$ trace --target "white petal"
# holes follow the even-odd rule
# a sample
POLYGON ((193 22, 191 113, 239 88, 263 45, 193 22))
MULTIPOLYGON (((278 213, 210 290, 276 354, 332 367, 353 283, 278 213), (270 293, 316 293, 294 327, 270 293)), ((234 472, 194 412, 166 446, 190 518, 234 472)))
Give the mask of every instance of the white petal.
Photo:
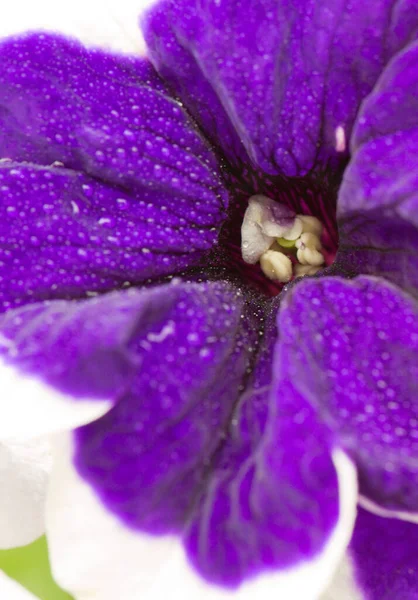
POLYGON ((221 600, 233 597, 239 600, 253 600, 260 597, 272 598, 276 597, 282 600, 317 600, 328 584, 350 539, 356 512, 357 485, 355 469, 347 457, 338 451, 334 456, 340 484, 340 521, 322 552, 314 561, 300 565, 286 572, 265 574, 244 584, 235 592, 208 585, 191 568, 178 541, 170 537, 152 537, 124 527, 112 514, 108 513, 90 488, 78 476, 72 463, 72 444, 69 434, 61 435, 54 450, 54 470, 47 505, 47 528, 53 573, 59 584, 75 596, 76 600, 131 600, 139 598, 143 600, 159 600, 164 597, 173 600, 221 600))
MULTIPOLYGON (((163 572, 159 573, 153 588, 140 598, 144 600, 157 600, 168 596, 172 600, 253 600, 257 598, 269 600, 276 598, 282 600, 319 600, 321 595, 328 587, 351 537, 356 516, 357 478, 355 467, 343 452, 337 450, 333 455, 334 464, 338 474, 340 498, 340 519, 333 533, 320 554, 312 561, 301 564, 287 571, 264 574, 242 585, 236 592, 224 591, 206 584, 193 573, 182 553, 178 551, 167 564, 163 572)), ((85 600, 81 596, 78 600, 85 600)), ((125 596, 122 600, 129 600, 125 596)))
POLYGON ((322 595, 320 600, 365 600, 365 598, 355 579, 353 564, 348 552, 347 553, 341 562, 331 584, 323 595, 322 595))
POLYGON ((112 404, 109 400, 95 401, 87 399, 72 400, 52 387, 34 377, 25 376, 11 365, 6 365, 0 361, 0 377, 2 396, 0 403, 0 439, 19 437, 33 438, 56 431, 73 428, 97 419, 108 411, 112 404))
POLYGON ((21 586, 15 581, 4 574, 4 572, 0 571, 0 598, 3 600, 39 600, 27 590, 21 586))
POLYGON ((71 434, 61 434, 53 446, 54 464, 47 501, 47 534, 53 575, 59 585, 74 595, 77 600, 133 600, 137 598, 145 600, 142 591, 151 587, 167 559, 173 552, 177 543, 173 538, 155 538, 143 535, 139 535, 124 527, 116 517, 106 511, 90 487, 79 478, 72 461, 72 447, 71 434))
POLYGON ((41 439, 29 441, 14 439, 0 445, 0 545, 2 549, 25 545, 32 542, 44 533, 45 527, 45 506, 46 490, 52 463, 49 442, 45 439, 41 439))
POLYGON ((392 518, 410 522, 413 523, 418 524, 418 513, 411 512, 405 511, 388 509, 381 506, 369 499, 364 496, 360 495, 359 498, 359 505, 366 510, 381 517, 386 518, 392 518))
POLYGON ((56 32, 75 37, 87 45, 93 45, 128 53, 145 54, 145 46, 142 35, 138 27, 138 15, 156 0, 74 0, 70 2, 61 2, 57 0, 14 0, 9 2, 0 22, 0 37, 8 36, 31 30, 42 30, 56 32))

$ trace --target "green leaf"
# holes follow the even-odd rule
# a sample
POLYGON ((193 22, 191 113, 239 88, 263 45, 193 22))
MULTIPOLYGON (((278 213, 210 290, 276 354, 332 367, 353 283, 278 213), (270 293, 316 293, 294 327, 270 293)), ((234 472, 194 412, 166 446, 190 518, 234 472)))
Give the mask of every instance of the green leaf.
POLYGON ((14 579, 31 592, 42 600, 72 600, 72 597, 57 586, 52 577, 49 563, 47 542, 45 536, 43 536, 31 544, 21 547, 8 550, 0 550, 0 568, 10 577, 14 579))

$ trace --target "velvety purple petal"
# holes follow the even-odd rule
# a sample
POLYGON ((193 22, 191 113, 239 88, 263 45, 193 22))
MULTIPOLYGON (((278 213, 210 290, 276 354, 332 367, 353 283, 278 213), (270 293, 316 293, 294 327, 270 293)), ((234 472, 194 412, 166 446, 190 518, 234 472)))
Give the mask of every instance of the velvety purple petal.
MULTIPOLYGON (((327 426, 318 421, 317 415, 291 387, 271 399, 271 364, 276 336, 274 316, 270 315, 257 361, 253 366, 263 312, 257 311, 238 294, 223 284, 171 287, 170 294, 155 292, 155 318, 153 323, 140 323, 132 339, 132 350, 142 357, 141 369, 124 396, 106 416, 79 430, 77 436, 76 465, 81 476, 90 483, 106 507, 139 534, 181 534, 190 562, 207 581, 234 589, 257 575, 299 567, 312 569, 312 588, 319 591, 325 586, 350 536, 356 498, 355 474, 351 464, 343 463, 344 486, 340 487, 331 455, 333 449, 327 426), (159 302, 167 303, 167 296, 174 302, 169 311, 159 302)), ((282 581, 277 591, 288 589, 282 581)))
POLYGON ((183 36, 178 34, 174 26, 172 10, 168 3, 161 3, 153 9, 152 16, 146 21, 144 31, 154 64, 165 81, 170 83, 199 123, 208 139, 216 146, 222 149, 228 160, 243 169, 249 161, 248 155, 239 134, 229 118, 227 109, 222 102, 213 86, 213 81, 204 76, 199 60, 184 42, 183 36))
POLYGON ((359 475, 360 493, 377 506, 392 512, 418 513, 418 405, 417 401, 418 379, 418 308, 414 300, 393 286, 378 279, 362 277, 351 281, 329 278, 306 281, 295 287, 279 316, 280 346, 276 368, 282 379, 286 377, 320 414, 333 431, 335 439, 348 453, 356 463, 359 475))
POLYGON ((107 399, 115 401, 122 395, 139 365, 138 360, 129 350, 129 336, 138 319, 149 310, 149 300, 147 295, 136 290, 126 290, 80 302, 53 301, 28 305, 22 308, 6 312, 0 319, 1 344, 0 351, 2 363, 17 370, 23 375, 36 377, 74 398, 107 399))
MULTIPOLYGON (((57 405, 85 404, 102 414, 113 404, 121 399, 121 419, 124 415, 136 431, 140 432, 140 423, 135 424, 132 418, 134 412, 126 414, 132 394, 131 389, 143 384, 152 401, 144 418, 156 419, 169 414, 170 402, 173 419, 179 418, 190 399, 179 385, 182 376, 184 385, 190 382, 189 394, 205 381, 207 385, 217 384, 219 396, 231 394, 239 386, 254 353, 258 337, 258 329, 254 321, 256 314, 248 313, 252 326, 241 319, 241 308, 244 302, 240 291, 224 284, 182 284, 175 282, 143 291, 135 289, 107 294, 86 300, 69 302, 57 300, 34 304, 7 311, 0 318, 0 377, 5 391, 0 422, 0 434, 17 435, 13 428, 21 420, 25 432, 30 432, 35 420, 42 421, 47 405, 51 411, 55 395, 57 405), (237 377, 217 381, 219 370, 232 352, 236 361, 237 377), (22 419, 22 407, 33 415, 32 419, 22 419), (158 355, 164 356, 163 373, 158 355), (160 405, 155 404, 157 394, 160 405)), ((213 419, 225 419, 231 409, 230 403, 226 402, 213 409, 213 419)), ((198 409, 205 413, 213 408, 199 405, 198 409)), ((114 443, 120 438, 114 430, 114 443)), ((107 442, 112 447, 112 437, 107 442)), ((140 438, 146 441, 144 432, 140 438)), ((152 438, 153 430, 147 433, 152 438)))
POLYGON ((106 503, 132 525, 153 532, 179 531, 183 528, 185 511, 189 508, 193 490, 208 468, 203 459, 212 455, 224 438, 238 391, 250 366, 258 336, 253 317, 245 312, 245 300, 236 290, 224 284, 180 284, 158 288, 148 293, 153 309, 149 318, 139 322, 131 334, 130 349, 142 366, 109 416, 78 432, 80 444, 77 459, 81 473, 95 485, 106 503))
POLYGON ((350 553, 355 565, 356 577, 359 587, 363 588, 366 600, 416 600, 418 596, 418 525, 394 519, 385 519, 360 509, 350 547, 350 553))
POLYGON ((150 312, 146 294, 135 290, 128 290, 122 293, 114 293, 79 302, 53 301, 35 304, 7 311, 0 318, 0 378, 2 382, 3 396, 0 405, 0 437, 33 437, 56 430, 76 427, 104 414, 123 393, 138 368, 137 358, 129 351, 129 336, 138 319, 150 312))
POLYGON ((219 204, 194 200, 159 190, 131 191, 107 184, 79 172, 59 167, 39 167, 32 164, 7 162, 0 165, 0 309, 4 310, 25 303, 43 299, 80 297, 153 280, 167 274, 173 274, 198 262, 215 242, 222 212, 219 204))
POLYGON ((86 172, 103 180, 129 187, 161 189, 210 203, 219 184, 218 161, 190 118, 182 107, 170 94, 149 63, 144 60, 114 55, 98 50, 88 50, 77 42, 56 36, 33 34, 25 37, 8 40, 0 46, 1 67, 0 71, 2 131, 0 140, 1 156, 21 161, 26 160, 47 165, 59 160, 67 167, 86 172))
MULTIPOLYGON (((303 568, 311 566, 313 597, 324 589, 350 536, 356 496, 355 475, 348 490, 338 485, 337 472, 332 460, 327 427, 320 422, 317 415, 290 385, 277 399, 278 409, 269 407, 268 423, 260 437, 259 423, 260 415, 257 393, 250 397, 233 419, 228 440, 200 497, 186 534, 185 542, 189 558, 197 570, 209 581, 233 588, 258 575, 280 573, 302 568, 299 578, 303 578, 303 568), (346 500, 346 493, 350 498, 349 517, 339 502, 339 494, 346 500)), ((281 589, 278 585, 277 591, 280 597, 281 589)), ((294 589, 294 597, 300 597, 294 589)))
POLYGON ((102 291, 178 271, 197 263, 215 243, 228 200, 222 185, 217 159, 183 108, 171 98, 148 62, 85 49, 79 43, 48 35, 32 35, 1 43, 0 51, 0 158, 13 160, 0 163, 0 209, 4 214, 0 231, 0 275, 3 279, 3 304, 10 295, 10 304, 47 297, 72 297, 91 291, 102 291))
POLYGON ((414 43, 395 58, 386 69, 370 95, 364 103, 358 117, 351 142, 353 157, 345 173, 339 197, 338 212, 340 227, 340 257, 346 265, 358 272, 382 275, 412 292, 418 288, 418 232, 418 43, 414 43))
POLYGON ((410 1, 397 2, 390 0, 366 4, 361 0, 350 2, 331 0, 319 3, 314 0, 251 0, 241 3, 231 0, 215 2, 197 2, 168 0, 154 7, 143 25, 151 58, 157 69, 173 86, 214 142, 225 149, 227 157, 232 154, 229 145, 237 140, 225 123, 226 113, 253 162, 270 174, 303 175, 321 162, 336 157, 343 150, 336 136, 337 127, 344 130, 346 146, 356 114, 362 101, 372 88, 384 66, 394 53, 416 36, 418 21, 417 11, 408 9, 410 1))

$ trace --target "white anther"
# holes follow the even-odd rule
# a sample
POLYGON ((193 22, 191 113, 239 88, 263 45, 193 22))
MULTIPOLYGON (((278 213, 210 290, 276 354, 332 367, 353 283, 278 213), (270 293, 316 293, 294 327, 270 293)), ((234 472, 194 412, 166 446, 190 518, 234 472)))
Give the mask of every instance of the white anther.
POLYGON ((288 256, 280 252, 277 252, 273 250, 269 250, 263 254, 260 259, 260 265, 263 272, 268 278, 274 281, 278 281, 282 283, 286 283, 290 281, 292 277, 292 263, 288 256))
POLYGON ((305 265, 316 266, 321 266, 324 262, 324 256, 318 251, 313 249, 307 248, 302 248, 297 251, 297 258, 300 264, 305 265))
POLYGON ((307 248, 311 249, 320 250, 321 248, 321 243, 319 237, 313 233, 307 232, 302 234, 295 244, 296 248, 307 248))
POLYGON ((293 226, 289 229, 288 228, 287 232, 280 236, 276 236, 283 238, 283 239, 292 241, 298 239, 301 234, 302 234, 303 230, 303 224, 300 218, 297 216, 294 220, 293 226))
POLYGON ((302 277, 306 275, 313 275, 317 273, 320 269, 320 267, 316 266, 308 265, 296 264, 294 267, 295 277, 302 277))
POLYGON ((241 229, 241 248, 243 260, 249 264, 254 264, 258 262, 263 254, 269 249, 274 242, 275 238, 286 237, 286 239, 296 239, 302 232, 302 224, 300 220, 295 218, 295 214, 288 208, 263 195, 255 195, 250 198, 248 204, 244 217, 241 229), (287 235, 296 236, 288 238, 287 235))
POLYGON ((320 251, 321 249, 321 243, 319 237, 312 233, 303 233, 297 241, 295 245, 297 249, 297 258, 300 264, 304 265, 319 266, 324 263, 324 257, 320 251))
POLYGON ((312 233, 319 237, 322 235, 323 230, 323 226, 321 222, 316 217, 309 215, 297 215, 297 218, 301 220, 303 228, 303 233, 312 233))

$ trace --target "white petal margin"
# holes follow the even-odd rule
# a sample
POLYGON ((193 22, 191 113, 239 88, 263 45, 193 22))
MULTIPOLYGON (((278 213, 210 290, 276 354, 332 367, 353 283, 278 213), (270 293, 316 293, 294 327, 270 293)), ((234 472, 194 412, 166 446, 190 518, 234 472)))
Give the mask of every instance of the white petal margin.
POLYGON ((3 600, 40 600, 16 582, 7 576, 4 572, 0 570, 0 598, 3 600))
POLYGON ((61 33, 68 36, 77 38, 86 45, 91 45, 131 54, 145 54, 145 44, 138 26, 138 16, 149 6, 153 4, 155 0, 74 0, 70 2, 60 2, 56 0, 14 0, 7 4, 7 9, 2 16, 0 24, 0 38, 21 33, 27 31, 45 31, 61 33))
POLYGON ((2 395, 0 401, 0 440, 18 437, 25 438, 35 438, 47 434, 74 428, 92 421, 106 413, 111 407, 112 403, 108 400, 94 400, 87 398, 74 400, 35 377, 23 375, 17 368, 0 360, 0 378, 2 395))
POLYGON ((329 587, 327 589, 325 593, 321 596, 320 600, 366 600, 366 599, 362 591, 357 584, 354 573, 354 568, 352 560, 348 552, 347 552, 340 564, 329 587))
POLYGON ((56 438, 54 445, 54 465, 47 502, 47 531, 53 574, 59 584, 78 600, 160 600, 165 597, 174 600, 221 600, 225 599, 250 600, 263 597, 267 599, 275 597, 285 600, 317 600, 330 583, 351 537, 356 515, 357 487, 356 471, 350 460, 340 451, 334 452, 334 462, 338 473, 340 497, 340 517, 338 523, 320 555, 310 562, 302 564, 288 571, 261 575, 232 592, 207 584, 190 567, 179 541, 171 537, 154 537, 136 532, 127 528, 103 506, 90 487, 78 475, 72 462, 73 450, 71 434, 63 434, 56 438))
MULTIPOLYGON (((45 530, 45 509, 46 491, 52 464, 50 445, 46 438, 29 441, 16 439, 0 444, 0 548, 4 549, 29 544, 43 534, 45 530)), ((0 594, 0 598, 7 598, 0 594)))
POLYGON ((364 496, 360 495, 358 501, 360 506, 366 510, 378 516, 385 518, 392 518, 410 522, 413 523, 418 524, 418 513, 414 513, 405 511, 400 511, 388 509, 382 507, 376 503, 369 499, 364 496))

